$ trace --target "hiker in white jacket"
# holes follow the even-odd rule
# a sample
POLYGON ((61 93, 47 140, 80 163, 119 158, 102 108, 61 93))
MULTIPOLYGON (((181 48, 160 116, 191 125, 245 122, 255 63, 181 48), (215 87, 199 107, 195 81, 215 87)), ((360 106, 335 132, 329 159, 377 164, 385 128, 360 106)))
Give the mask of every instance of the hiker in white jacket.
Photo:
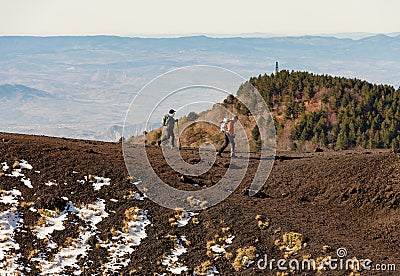
POLYGON ((221 154, 230 143, 231 146, 231 151, 230 156, 234 158, 236 157, 235 152, 235 140, 234 142, 235 135, 234 126, 237 121, 238 121, 238 117, 234 116, 231 120, 226 121, 224 125, 224 129, 220 129, 224 132, 224 142, 221 148, 217 151, 217 155, 221 157, 221 154))

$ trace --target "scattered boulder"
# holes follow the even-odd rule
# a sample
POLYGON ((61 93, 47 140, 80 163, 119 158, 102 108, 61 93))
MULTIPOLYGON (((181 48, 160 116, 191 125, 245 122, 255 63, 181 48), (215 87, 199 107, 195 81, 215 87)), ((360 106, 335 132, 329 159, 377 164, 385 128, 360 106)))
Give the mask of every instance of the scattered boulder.
POLYGON ((188 163, 191 164, 197 164, 202 160, 199 158, 192 158, 188 160, 188 163))
POLYGON ((187 183, 190 184, 194 184, 197 182, 187 176, 183 175, 180 177, 181 182, 187 183))
POLYGON ((84 151, 90 154, 94 154, 98 153, 95 151, 91 148, 84 151))
POLYGON ((40 197, 38 197, 35 203, 35 206, 39 209, 46 209, 55 211, 58 210, 63 211, 66 207, 68 202, 62 198, 61 197, 50 194, 45 194, 40 197))

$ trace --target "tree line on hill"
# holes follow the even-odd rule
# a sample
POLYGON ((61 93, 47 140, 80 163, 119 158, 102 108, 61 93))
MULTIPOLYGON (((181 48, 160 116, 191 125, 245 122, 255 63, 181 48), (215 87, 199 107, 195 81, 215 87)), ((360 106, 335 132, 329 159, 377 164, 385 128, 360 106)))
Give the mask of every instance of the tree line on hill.
MULTIPOLYGON (((372 84, 362 80, 324 75, 317 75, 307 72, 299 72, 283 70, 274 74, 268 75, 261 75, 250 79, 250 83, 260 92, 270 109, 275 121, 278 141, 285 138, 290 139, 292 150, 307 142, 320 146, 328 146, 338 150, 360 147, 367 148, 398 148, 400 144, 399 122, 400 118, 400 91, 389 85, 372 84), (288 137, 283 137, 286 133, 290 133, 288 137), (291 129, 285 132, 285 128, 291 129)), ((234 103, 238 111, 244 114, 249 111, 238 103, 234 103)), ((258 139, 257 129, 253 129, 253 139, 258 139)))

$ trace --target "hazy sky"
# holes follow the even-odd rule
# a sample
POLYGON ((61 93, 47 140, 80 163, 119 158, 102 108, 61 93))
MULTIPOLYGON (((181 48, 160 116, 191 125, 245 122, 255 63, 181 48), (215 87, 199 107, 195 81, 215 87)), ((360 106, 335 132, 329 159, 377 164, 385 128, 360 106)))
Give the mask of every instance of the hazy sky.
POLYGON ((399 18, 400 0, 247 0, 94 0, 0 0, 0 35, 88 35, 103 34, 129 36, 136 35, 177 34, 234 34, 258 32, 293 35, 350 32, 360 32, 387 33, 400 31, 400 22, 399 18))

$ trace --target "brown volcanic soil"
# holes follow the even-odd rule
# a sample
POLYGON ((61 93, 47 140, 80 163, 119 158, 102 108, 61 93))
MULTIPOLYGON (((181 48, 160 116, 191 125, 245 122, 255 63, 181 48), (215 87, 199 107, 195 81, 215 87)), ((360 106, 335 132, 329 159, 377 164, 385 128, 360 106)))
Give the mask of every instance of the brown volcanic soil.
MULTIPOLYGON (((315 153, 278 153, 270 176, 261 192, 254 197, 247 196, 245 192, 257 167, 257 158, 251 158, 247 175, 237 190, 223 202, 198 214, 199 224, 190 223, 183 228, 172 227, 168 221, 173 215, 174 211, 160 207, 150 200, 134 201, 123 198, 137 188, 129 180, 121 149, 121 144, 1 133, 0 138, 0 161, 12 165, 15 159, 25 159, 34 167, 33 171, 23 171, 32 181, 33 189, 28 188, 20 180, 0 176, 0 188, 7 191, 15 187, 20 190, 25 202, 34 201, 34 208, 61 209, 66 205, 60 198, 65 196, 74 203, 92 203, 98 198, 106 200, 106 211, 112 214, 97 225, 100 238, 107 236, 112 228, 121 229, 125 210, 135 206, 147 210, 152 224, 146 227, 147 236, 130 256, 132 262, 120 271, 126 275, 135 268, 137 275, 151 275, 155 272, 169 274, 161 262, 175 244, 164 237, 168 234, 186 236, 190 243, 185 254, 178 258, 188 266, 187 274, 192 276, 192 269, 209 259, 222 275, 276 275, 276 271, 260 270, 255 263, 245 270, 235 271, 232 265, 237 249, 253 245, 261 256, 278 259, 283 257, 283 252, 273 243, 285 233, 293 231, 303 234, 307 245, 298 252, 297 258, 311 253, 312 258, 329 256, 336 257, 336 249, 342 247, 347 249, 349 257, 372 260, 376 263, 395 264, 400 269, 398 256, 400 251, 400 161, 398 155, 385 150, 329 152, 315 153), (207 256, 206 243, 222 232, 222 227, 230 227, 230 232, 236 237, 226 251, 233 254, 233 259, 228 260, 223 256, 215 260, 207 256), (111 178, 111 185, 94 192, 91 184, 80 185, 76 182, 91 174, 111 178), (265 229, 259 229, 255 217, 258 213, 269 220, 269 226, 265 229), (50 186, 42 185, 49 180, 68 185, 50 186), (323 245, 331 246, 331 251, 323 252, 323 245), (108 201, 112 198, 119 202, 108 201), (39 170, 40 174, 33 172, 39 170)), ((24 213, 24 231, 17 232, 15 239, 21 246, 22 262, 31 268, 31 275, 36 275, 38 271, 28 257, 32 250, 44 251, 45 243, 34 236, 29 227, 36 223, 38 216, 28 211, 30 207, 19 206, 19 211, 24 213)), ((158 147, 146 148, 156 171, 162 179, 181 189, 191 189, 190 181, 182 182, 180 175, 167 167, 158 147)), ((223 175, 229 163, 229 157, 217 158, 212 172, 191 180, 202 185, 212 185, 223 175)), ((93 237, 90 244, 91 248, 88 258, 92 261, 84 272, 88 275, 101 273, 99 269, 108 256, 106 250, 95 247, 96 241, 93 237)), ((58 244, 63 244, 68 237, 77 237, 77 224, 65 225, 65 230, 53 232, 53 240, 58 244)), ((180 151, 186 161, 195 162, 199 155, 192 149, 184 149, 180 151)), ((360 275, 398 275, 394 272, 362 271, 360 275)), ((325 271, 321 275, 349 275, 349 271, 325 271)), ((317 272, 298 272, 294 275, 313 275, 317 272)), ((7 206, 0 203, 0 211, 6 210, 7 206)))

